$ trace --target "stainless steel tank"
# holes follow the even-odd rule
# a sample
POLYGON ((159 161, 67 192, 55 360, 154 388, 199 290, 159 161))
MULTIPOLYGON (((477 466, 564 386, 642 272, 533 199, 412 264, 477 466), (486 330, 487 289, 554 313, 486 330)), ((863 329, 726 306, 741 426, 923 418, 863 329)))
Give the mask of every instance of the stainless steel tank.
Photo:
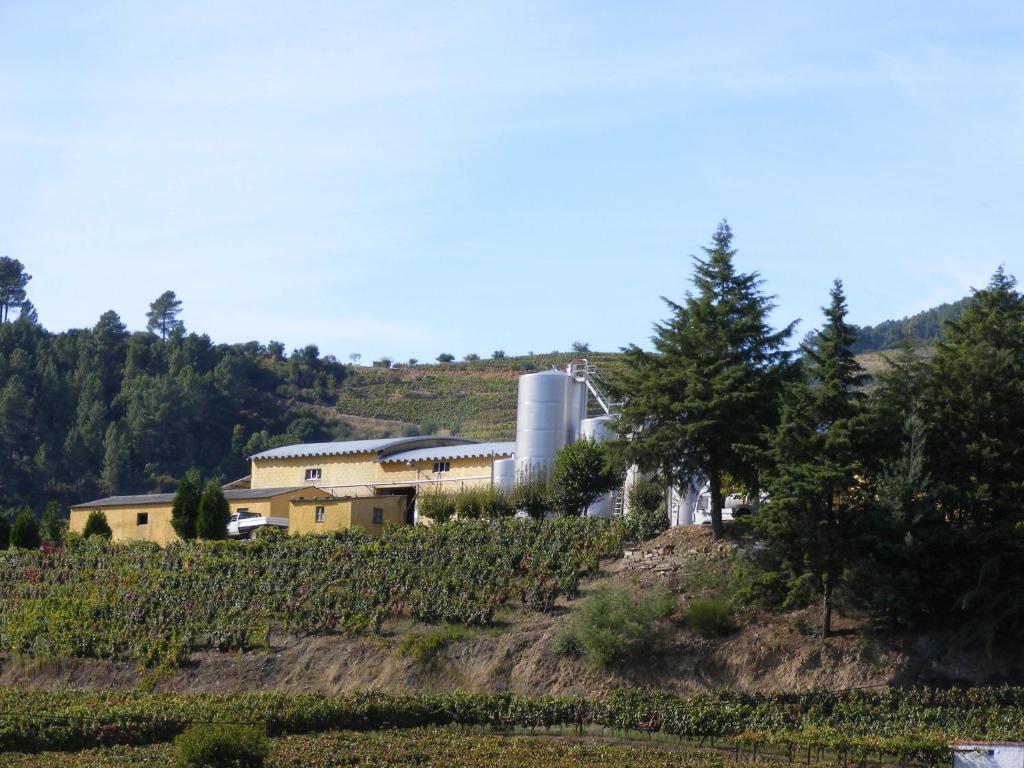
POLYGON ((566 412, 571 378, 566 372, 551 370, 519 376, 515 455, 515 476, 517 482, 527 477, 546 474, 550 469, 557 453, 567 443, 566 412))
POLYGON ((588 390, 585 382, 577 379, 573 376, 567 375, 568 382, 565 419, 566 443, 574 443, 581 437, 581 423, 586 419, 588 390))
POLYGON ((493 461, 493 487, 503 493, 507 493, 511 491, 515 481, 515 458, 504 458, 493 461))
MULTIPOLYGON (((614 427, 615 417, 608 415, 582 419, 580 427, 580 439, 588 439, 597 442, 604 442, 617 439, 617 434, 614 427)), ((611 517, 615 512, 616 495, 622 492, 622 488, 602 496, 587 508, 587 515, 591 517, 611 517)))

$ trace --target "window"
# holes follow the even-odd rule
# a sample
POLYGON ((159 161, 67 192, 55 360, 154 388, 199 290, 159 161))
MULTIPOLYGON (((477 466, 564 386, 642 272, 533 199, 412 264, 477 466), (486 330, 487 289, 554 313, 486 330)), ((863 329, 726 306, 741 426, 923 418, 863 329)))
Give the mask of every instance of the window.
POLYGON ((383 524, 383 508, 373 508, 373 524, 383 524))
POLYGON ((317 480, 321 479, 322 472, 321 468, 310 468, 305 470, 305 480, 317 480))
POLYGON ((148 525, 148 512, 141 512, 137 514, 137 525, 140 526, 148 525))
POLYGON ((433 464, 433 473, 438 474, 442 473, 446 473, 450 471, 450 461, 435 461, 433 464))
POLYGON ((315 523, 324 523, 324 513, 325 509, 324 506, 315 506, 315 523))

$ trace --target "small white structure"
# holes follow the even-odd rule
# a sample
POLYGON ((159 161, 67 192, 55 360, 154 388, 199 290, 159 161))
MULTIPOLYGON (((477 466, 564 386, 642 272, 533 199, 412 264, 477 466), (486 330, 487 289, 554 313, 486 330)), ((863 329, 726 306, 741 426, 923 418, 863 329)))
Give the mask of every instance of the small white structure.
POLYGON ((963 741, 952 742, 953 754, 953 768, 1024 768, 1024 743, 1016 742, 963 741))

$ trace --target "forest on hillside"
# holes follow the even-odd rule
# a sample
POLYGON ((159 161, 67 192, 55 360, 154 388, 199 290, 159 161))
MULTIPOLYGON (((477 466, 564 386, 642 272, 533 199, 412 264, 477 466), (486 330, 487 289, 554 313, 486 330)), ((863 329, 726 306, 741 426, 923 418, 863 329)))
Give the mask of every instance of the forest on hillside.
POLYGON ((855 353, 860 353, 893 349, 909 341, 915 345, 930 344, 943 339, 947 322, 959 319, 970 302, 970 296, 952 303, 946 303, 898 320, 887 320, 873 326, 861 326, 856 328, 857 339, 852 348, 855 353))

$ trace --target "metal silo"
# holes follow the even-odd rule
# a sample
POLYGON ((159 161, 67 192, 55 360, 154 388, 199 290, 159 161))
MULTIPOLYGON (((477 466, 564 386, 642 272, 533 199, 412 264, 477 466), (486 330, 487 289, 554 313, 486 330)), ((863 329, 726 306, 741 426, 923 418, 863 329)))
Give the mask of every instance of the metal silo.
POLYGON ((585 381, 577 378, 573 375, 567 375, 568 381, 565 420, 566 443, 574 443, 581 437, 581 422, 586 418, 587 406, 587 387, 585 381))
POLYGON ((511 491, 515 481, 515 458, 496 459, 493 463, 493 487, 500 492, 507 493, 511 491))
MULTIPOLYGON (((592 440, 599 443, 617 439, 617 434, 614 427, 615 416, 607 415, 583 419, 580 426, 580 438, 592 440)), ((587 515, 593 517, 611 517, 615 512, 615 496, 619 491, 614 491, 599 498, 587 509, 587 515)))
POLYGON ((566 413, 571 377, 565 372, 553 370, 519 376, 515 455, 515 474, 517 482, 528 477, 548 472, 558 451, 567 443, 566 413))

